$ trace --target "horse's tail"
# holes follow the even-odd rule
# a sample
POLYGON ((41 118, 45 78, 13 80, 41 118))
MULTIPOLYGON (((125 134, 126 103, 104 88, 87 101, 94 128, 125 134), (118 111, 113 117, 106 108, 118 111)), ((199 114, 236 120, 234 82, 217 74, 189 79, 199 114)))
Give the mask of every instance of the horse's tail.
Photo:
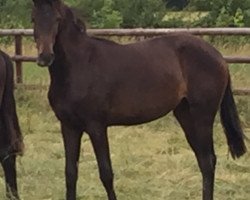
POLYGON ((244 154, 247 150, 244 141, 244 134, 241 127, 239 117, 235 103, 232 92, 230 77, 228 81, 228 82, 223 99, 222 100, 220 112, 221 120, 227 140, 229 147, 230 152, 233 158, 238 158, 244 154))
POLYGON ((13 65, 8 55, 2 52, 0 52, 3 57, 5 62, 6 72, 6 79, 3 96, 2 101, 1 109, 3 114, 3 118, 6 129, 6 133, 9 139, 10 145, 10 151, 13 152, 21 154, 23 153, 23 149, 24 147, 22 135, 20 128, 16 111, 16 107, 14 95, 14 90, 13 69, 13 65))

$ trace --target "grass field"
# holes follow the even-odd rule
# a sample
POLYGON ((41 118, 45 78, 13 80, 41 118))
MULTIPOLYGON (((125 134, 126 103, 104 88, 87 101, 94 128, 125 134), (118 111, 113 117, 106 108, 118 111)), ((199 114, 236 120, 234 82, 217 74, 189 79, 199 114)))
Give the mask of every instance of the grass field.
MULTIPOLYGON (((109 136, 111 148, 111 154, 115 175, 115 184, 118 200, 201 200, 201 176, 195 158, 184 137, 183 132, 171 114, 161 119, 145 125, 126 127, 113 127, 109 129, 109 136)), ((18 158, 18 181, 20 194, 23 200, 64 200, 65 187, 64 178, 64 152, 59 128, 59 124, 49 106, 47 99, 47 92, 43 90, 26 91, 19 86, 16 92, 16 98, 19 118, 24 137, 26 148, 25 154, 22 158, 18 158)), ((224 135, 218 118, 214 126, 215 132, 214 136, 216 153, 218 158, 215 186, 215 199, 222 200, 250 200, 250 154, 248 153, 241 159, 234 161, 229 155, 224 135)), ((103 200, 107 199, 99 178, 95 158, 88 138, 85 134, 82 141, 81 156, 79 169, 78 200, 103 200)), ((24 69, 24 82, 44 85, 48 84, 48 73, 46 69, 37 68, 35 64, 25 64, 24 69)), ((230 67, 235 87, 250 87, 250 67, 246 65, 240 66, 234 65, 230 67)), ((237 97, 236 99, 246 135, 250 136, 249 97, 237 97)), ((4 199, 4 184, 2 171, 0 171, 0 199, 4 199)))

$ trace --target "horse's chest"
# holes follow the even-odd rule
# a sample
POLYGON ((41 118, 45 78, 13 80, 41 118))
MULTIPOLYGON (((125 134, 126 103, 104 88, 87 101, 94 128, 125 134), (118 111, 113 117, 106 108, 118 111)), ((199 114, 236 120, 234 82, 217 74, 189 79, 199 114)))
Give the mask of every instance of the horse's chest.
POLYGON ((52 108, 55 113, 56 117, 62 122, 64 123, 68 123, 72 125, 76 125, 83 124, 84 119, 79 109, 79 103, 76 101, 74 101, 65 94, 66 95, 58 95, 58 93, 54 93, 53 91, 50 91, 48 97, 49 97, 49 101, 52 108))

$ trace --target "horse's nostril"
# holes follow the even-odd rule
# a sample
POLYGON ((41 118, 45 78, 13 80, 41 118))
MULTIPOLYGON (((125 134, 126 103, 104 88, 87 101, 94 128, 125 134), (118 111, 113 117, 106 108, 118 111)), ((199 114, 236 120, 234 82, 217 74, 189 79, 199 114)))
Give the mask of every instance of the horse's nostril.
POLYGON ((41 55, 40 53, 38 57, 37 64, 40 66, 49 66, 53 63, 54 59, 54 54, 52 53, 44 54, 46 53, 41 53, 41 55))
POLYGON ((46 61, 46 60, 50 60, 54 58, 54 54, 52 53, 44 54, 46 53, 41 53, 39 56, 40 58, 46 61))

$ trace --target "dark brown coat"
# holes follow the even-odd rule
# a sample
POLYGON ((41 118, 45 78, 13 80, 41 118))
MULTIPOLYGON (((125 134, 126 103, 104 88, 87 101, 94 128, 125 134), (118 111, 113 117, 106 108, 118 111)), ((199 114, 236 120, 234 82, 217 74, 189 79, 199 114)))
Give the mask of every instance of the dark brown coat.
POLYGON ((16 178, 16 167, 15 162, 16 158, 16 154, 22 154, 23 149, 23 145, 22 136, 20 129, 16 112, 16 108, 14 96, 13 66, 10 59, 8 55, 1 51, 0 52, 0 161, 4 170, 6 183, 7 195, 10 199, 14 198, 18 199, 17 187, 16 178))
POLYGON ((199 38, 186 34, 172 34, 162 37, 127 45, 122 45, 106 40, 94 38, 87 35, 84 24, 75 17, 72 11, 59 0, 34 0, 33 16, 35 37, 38 49, 38 65, 43 66, 49 66, 51 81, 48 97, 52 108, 61 124, 65 148, 66 162, 66 171, 67 200, 76 200, 77 163, 79 158, 80 143, 83 131, 87 132, 92 142, 98 163, 101 179, 106 190, 109 200, 117 200, 113 185, 113 174, 110 157, 107 133, 108 126, 117 125, 133 125, 148 122, 163 116, 172 111, 182 127, 188 141, 196 156, 203 178, 203 200, 212 200, 216 159, 213 146, 213 140, 212 136, 214 119, 217 111, 221 107, 221 117, 232 156, 239 157, 245 153, 246 149, 230 85, 230 77, 227 65, 220 53, 210 45, 199 38))

